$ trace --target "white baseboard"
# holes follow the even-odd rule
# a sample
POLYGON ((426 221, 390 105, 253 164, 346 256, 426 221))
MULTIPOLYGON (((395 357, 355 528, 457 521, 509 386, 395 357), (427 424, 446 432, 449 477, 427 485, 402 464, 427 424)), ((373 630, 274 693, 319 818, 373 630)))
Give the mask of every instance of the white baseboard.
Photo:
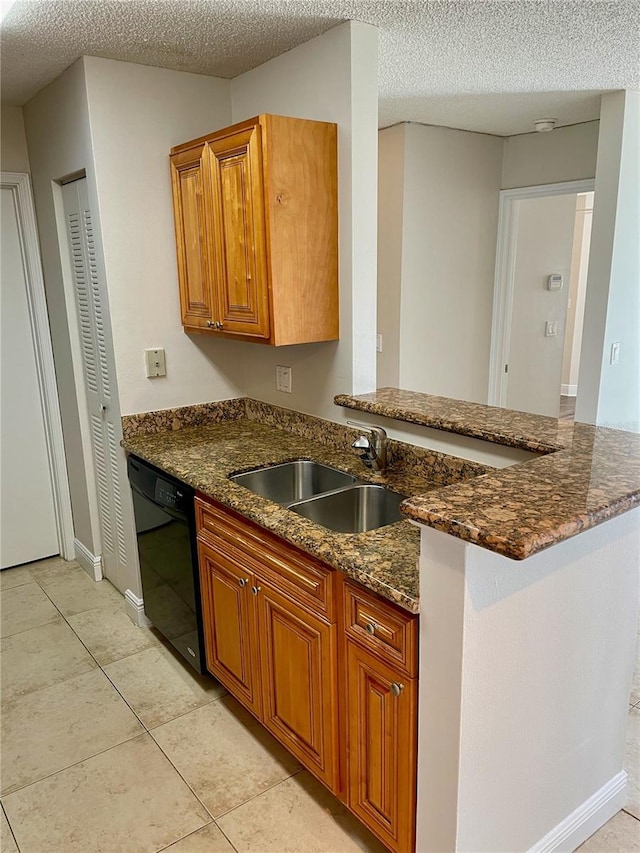
POLYGON ((624 770, 620 772, 562 821, 542 839, 530 849, 528 853, 551 853, 556 850, 560 853, 571 853, 618 812, 623 806, 626 800, 627 774, 624 770))
POLYGON ((139 597, 128 588, 125 593, 125 606, 127 614, 133 623, 139 627, 150 627, 152 623, 146 616, 144 612, 144 608, 143 599, 139 597))
POLYGON ((74 545, 75 559, 78 563, 89 575, 95 581, 100 581, 103 579, 102 564, 102 560, 101 556, 94 556, 79 539, 74 539, 73 544, 74 545))
POLYGON ((561 384, 561 395, 564 396, 577 397, 577 384, 561 384))

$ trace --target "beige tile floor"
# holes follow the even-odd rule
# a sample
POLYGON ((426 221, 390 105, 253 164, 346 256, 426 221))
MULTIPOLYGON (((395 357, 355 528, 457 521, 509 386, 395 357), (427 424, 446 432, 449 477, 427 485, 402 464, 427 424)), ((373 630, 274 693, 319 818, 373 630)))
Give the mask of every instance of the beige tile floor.
MULTIPOLYGON (((77 565, 56 559, 0 572, 0 660, 2 683, 0 793, 1 853, 143 853, 329 853, 384 853, 373 837, 213 680, 198 677, 178 659, 153 630, 135 628, 125 615, 121 596, 106 581, 96 585, 77 565)), ((640 673, 637 669, 630 699, 627 768, 630 778, 627 806, 581 848, 585 851, 640 851, 640 673)))

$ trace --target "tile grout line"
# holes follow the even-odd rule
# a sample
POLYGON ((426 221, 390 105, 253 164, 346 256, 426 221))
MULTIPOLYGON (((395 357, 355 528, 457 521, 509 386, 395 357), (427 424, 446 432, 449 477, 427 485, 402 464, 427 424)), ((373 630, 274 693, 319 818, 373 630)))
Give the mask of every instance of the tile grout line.
POLYGON ((223 695, 215 697, 212 699, 196 707, 180 713, 174 717, 150 727, 146 729, 150 734, 157 729, 183 717, 200 709, 206 707, 231 695, 227 691, 223 695))
POLYGON ((20 853, 20 849, 13 829, 10 822, 6 811, 3 804, 0 803, 0 807, 7 823, 10 832, 15 844, 18 853, 20 853))
POLYGON ((146 733, 151 734, 152 730, 157 728, 196 710, 200 707, 205 707, 210 704, 223 698, 229 694, 225 692, 222 696, 215 697, 202 705, 188 710, 178 715, 149 728, 147 725, 129 702, 105 669, 106 667, 119 662, 140 653, 155 648, 152 646, 147 649, 143 649, 123 657, 104 665, 98 664, 98 666, 115 690, 139 721, 146 733))
POLYGON ((214 819, 214 823, 220 832, 227 841, 235 853, 239 853, 236 847, 231 840, 224 831, 214 819))
POLYGON ((282 779, 260 792, 250 797, 245 801, 234 806, 223 813, 213 820, 216 822, 225 817, 263 795, 279 786, 285 782, 299 775, 304 772, 307 772, 304 767, 300 767, 300 769, 282 779))
POLYGON ((211 817, 211 821, 215 823, 215 818, 198 795, 192 786, 184 777, 171 759, 165 752, 160 744, 155 739, 152 732, 148 730, 147 732, 158 749, 192 793, 208 815, 211 817))
POLYGON ((77 761, 49 773, 42 777, 20 786, 9 792, 2 793, 0 801, 5 799, 32 786, 40 783, 60 773, 68 770, 107 752, 144 735, 147 732, 139 732, 119 742, 77 761))
POLYGON ((190 833, 163 847, 156 851, 156 853, 161 853, 170 849, 173 845, 181 842, 197 834, 197 833, 210 826, 215 826, 229 844, 233 853, 238 853, 237 849, 218 825, 214 818, 210 823, 206 824, 190 833))
POLYGON ((63 615, 58 611, 58 615, 49 621, 20 630, 10 634, 4 635, 0 638, 0 640, 4 641, 22 634, 35 629, 41 628, 54 624, 59 621, 59 617, 63 615))
POLYGON ((242 802, 234 806, 216 817, 211 812, 200 798, 195 790, 192 786, 175 765, 171 758, 163 749, 160 743, 157 742, 153 734, 153 730, 147 730, 154 742, 178 774, 201 804, 205 810, 211 817, 213 822, 218 826, 217 821, 241 806, 245 805, 270 790, 276 787, 286 780, 303 772, 304 768, 301 768, 294 773, 289 775, 242 802))

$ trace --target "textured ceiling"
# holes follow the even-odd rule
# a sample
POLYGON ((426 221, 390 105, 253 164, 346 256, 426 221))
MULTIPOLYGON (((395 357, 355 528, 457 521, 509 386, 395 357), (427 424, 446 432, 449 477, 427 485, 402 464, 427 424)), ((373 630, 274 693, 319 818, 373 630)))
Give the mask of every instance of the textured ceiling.
POLYGON ((81 55, 86 54, 229 78, 236 76, 346 20, 355 19, 376 25, 380 30, 379 79, 380 127, 405 120, 451 126, 503 135, 531 131, 533 118, 551 115, 563 125, 597 118, 600 92, 613 89, 640 88, 640 0, 588 0, 537 2, 530 0, 469 0, 462 2, 383 0, 27 0, 18 0, 2 24, 2 101, 21 106, 81 55))

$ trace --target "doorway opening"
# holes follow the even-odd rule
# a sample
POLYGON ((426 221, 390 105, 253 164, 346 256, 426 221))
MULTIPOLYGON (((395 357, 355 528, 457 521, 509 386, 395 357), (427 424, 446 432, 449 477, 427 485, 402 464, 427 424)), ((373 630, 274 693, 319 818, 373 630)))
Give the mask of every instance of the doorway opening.
POLYGON ((573 419, 578 388, 578 378, 594 194, 591 180, 510 190, 501 192, 491 347, 489 404, 557 418, 573 419))

